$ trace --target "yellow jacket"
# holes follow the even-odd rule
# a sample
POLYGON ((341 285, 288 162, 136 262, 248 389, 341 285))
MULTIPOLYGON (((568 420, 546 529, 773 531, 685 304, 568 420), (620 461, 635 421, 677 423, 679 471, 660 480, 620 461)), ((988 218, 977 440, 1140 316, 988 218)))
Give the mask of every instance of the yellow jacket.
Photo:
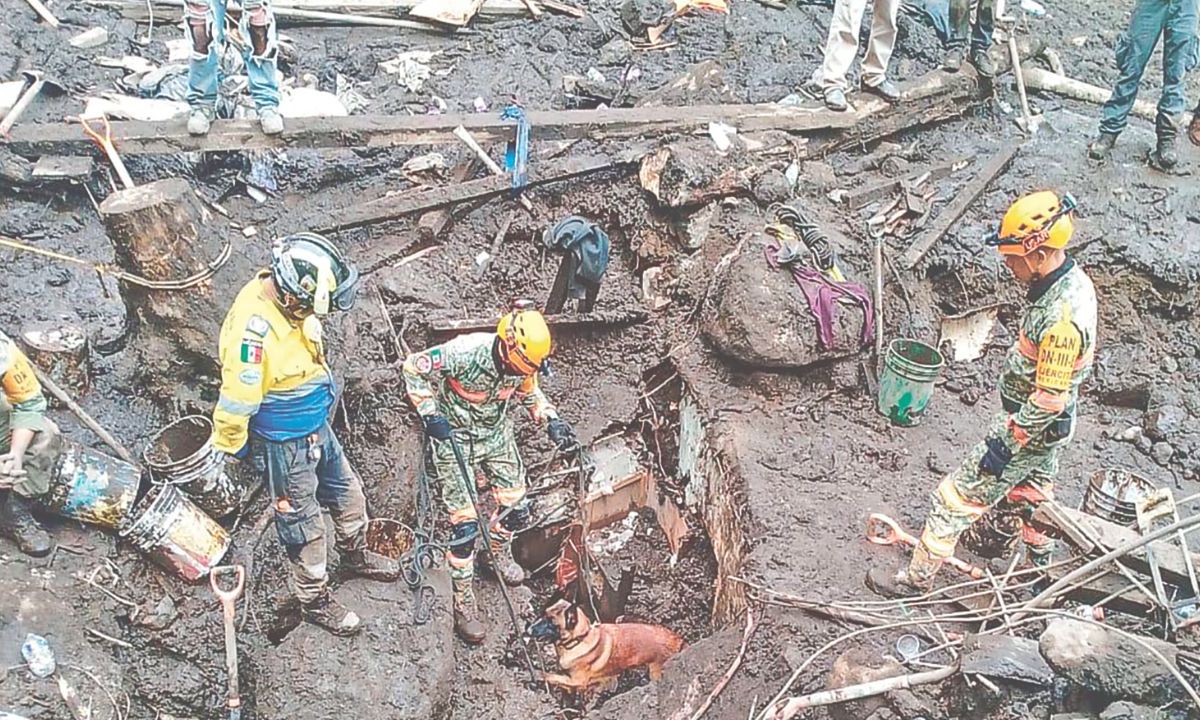
POLYGON ((9 413, 10 417, 8 423, 0 423, 14 429, 42 430, 44 426, 43 420, 47 405, 39 383, 27 358, 15 343, 4 334, 0 332, 0 388, 2 388, 0 409, 9 413))
POLYGON ((214 413, 214 447, 226 453, 236 453, 245 445, 249 431, 269 441, 284 441, 306 436, 319 430, 326 421, 335 399, 333 379, 324 361, 322 346, 305 337, 300 322, 289 319, 267 293, 264 281, 270 274, 263 270, 238 293, 224 321, 219 339, 219 356, 222 372, 220 395, 214 413))

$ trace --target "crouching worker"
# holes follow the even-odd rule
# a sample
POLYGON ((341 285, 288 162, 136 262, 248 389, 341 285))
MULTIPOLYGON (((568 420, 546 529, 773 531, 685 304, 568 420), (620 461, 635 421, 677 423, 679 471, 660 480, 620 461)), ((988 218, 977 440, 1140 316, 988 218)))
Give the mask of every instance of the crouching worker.
POLYGON ((336 399, 334 380, 325 360, 321 319, 333 311, 348 311, 353 304, 359 275, 333 244, 314 233, 299 233, 275 242, 270 269, 259 272, 237 295, 221 329, 219 345, 222 382, 214 417, 214 447, 239 459, 249 454, 248 439, 264 452, 267 477, 274 501, 276 529, 292 565, 294 588, 304 619, 341 636, 359 631, 360 618, 336 601, 328 588, 326 533, 321 507, 330 509, 343 572, 388 582, 400 576, 396 562, 366 550, 367 511, 361 480, 350 464, 328 421, 336 399))
POLYGON ((11 339, 0 332, 0 382, 4 391, 0 395, 0 535, 13 541, 23 553, 35 557, 48 555, 52 548, 50 537, 33 516, 30 509, 31 501, 48 493, 51 475, 62 448, 62 438, 56 425, 45 416, 47 403, 28 359, 11 339))
POLYGON ((511 399, 519 400, 538 423, 546 423, 550 439, 563 451, 577 446, 574 430, 559 416, 538 385, 538 373, 551 351, 551 335, 543 315, 524 302, 501 318, 496 331, 466 334, 405 358, 403 372, 409 398, 420 415, 430 443, 431 470, 440 483, 443 501, 450 514, 452 536, 447 556, 453 588, 456 633, 466 642, 481 643, 487 634, 477 610, 473 589, 475 546, 479 520, 466 483, 475 481, 475 473, 481 472, 490 483, 499 513, 488 521, 493 544, 488 554, 498 579, 511 586, 524 582, 524 572, 513 559, 510 543, 514 533, 524 528, 530 514, 525 502, 526 471, 516 445, 514 429, 507 412, 511 399), (458 442, 471 476, 464 479, 456 460, 452 442, 458 442))

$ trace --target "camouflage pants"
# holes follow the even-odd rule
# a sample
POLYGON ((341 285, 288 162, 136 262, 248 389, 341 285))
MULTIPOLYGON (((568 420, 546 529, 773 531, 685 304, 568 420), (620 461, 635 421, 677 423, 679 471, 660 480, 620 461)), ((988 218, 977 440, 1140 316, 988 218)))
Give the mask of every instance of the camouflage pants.
MULTIPOLYGON (((1048 445, 1036 439, 1016 452, 1000 478, 981 471, 979 465, 988 448, 984 441, 975 446, 959 467, 944 479, 931 495, 931 507, 920 541, 933 557, 946 558, 953 554, 960 536, 991 509, 1004 501, 1015 507, 1023 520, 1022 537, 1035 564, 1047 564, 1053 549, 1053 541, 1032 527, 1027 521, 1037 504, 1053 497, 1053 484, 1058 471, 1061 449, 1070 437, 1048 445)), ((1007 414, 997 419, 993 432, 1003 432, 1007 414)))
MULTIPOLYGON (((526 492, 526 470, 517 448, 515 434, 510 423, 506 422, 493 430, 456 431, 455 435, 473 482, 480 473, 491 487, 494 500, 499 508, 510 508, 522 502, 526 492)), ((462 530, 451 539, 466 541, 448 550, 447 559, 456 594, 463 595, 469 593, 475 565, 474 542, 467 540, 466 532, 475 532, 473 523, 478 521, 475 508, 449 441, 432 440, 430 453, 433 475, 439 480, 443 502, 449 512, 451 525, 462 530)), ((508 541, 512 533, 493 518, 488 526, 495 540, 508 541)))
MULTIPOLYGON (((62 449, 63 439, 59 428, 48 418, 42 418, 43 428, 35 434, 33 441, 27 449, 22 464, 26 474, 14 484, 13 489, 17 494, 27 498, 39 498, 49 491, 50 481, 62 449)), ((0 411, 0 454, 8 452, 11 446, 11 434, 9 413, 0 411)))

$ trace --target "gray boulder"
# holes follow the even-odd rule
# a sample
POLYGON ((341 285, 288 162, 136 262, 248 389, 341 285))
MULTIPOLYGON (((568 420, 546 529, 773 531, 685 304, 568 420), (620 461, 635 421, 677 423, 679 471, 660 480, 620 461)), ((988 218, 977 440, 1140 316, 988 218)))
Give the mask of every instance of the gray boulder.
MULTIPOLYGON (((1076 684, 1116 700, 1129 700, 1150 705, 1160 705, 1185 697, 1183 689, 1164 664, 1139 643, 1108 628, 1065 618, 1052 620, 1039 639, 1039 649, 1052 668, 1076 684)), ((1153 638, 1140 637, 1143 642, 1153 647, 1171 663, 1175 663, 1176 649, 1173 645, 1153 638)))

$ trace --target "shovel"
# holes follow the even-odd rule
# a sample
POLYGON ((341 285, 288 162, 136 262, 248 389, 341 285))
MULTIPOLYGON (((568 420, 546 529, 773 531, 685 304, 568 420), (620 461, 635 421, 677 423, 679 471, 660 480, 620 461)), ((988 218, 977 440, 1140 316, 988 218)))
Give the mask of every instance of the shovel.
POLYGON ((0 121, 0 136, 7 136, 13 126, 28 107, 45 87, 58 93, 65 92, 66 88, 59 83, 47 77, 44 73, 37 71, 22 71, 26 82, 26 88, 11 108, 0 121))
POLYGON ((235 624, 236 602, 242 594, 245 580, 245 569, 241 564, 232 566, 220 566, 213 568, 210 574, 210 585, 215 595, 221 602, 223 609, 226 661, 227 670, 229 677, 229 686, 227 698, 228 720, 241 720, 241 702, 239 690, 235 624), (232 589, 221 588, 220 579, 230 575, 236 577, 232 589))

